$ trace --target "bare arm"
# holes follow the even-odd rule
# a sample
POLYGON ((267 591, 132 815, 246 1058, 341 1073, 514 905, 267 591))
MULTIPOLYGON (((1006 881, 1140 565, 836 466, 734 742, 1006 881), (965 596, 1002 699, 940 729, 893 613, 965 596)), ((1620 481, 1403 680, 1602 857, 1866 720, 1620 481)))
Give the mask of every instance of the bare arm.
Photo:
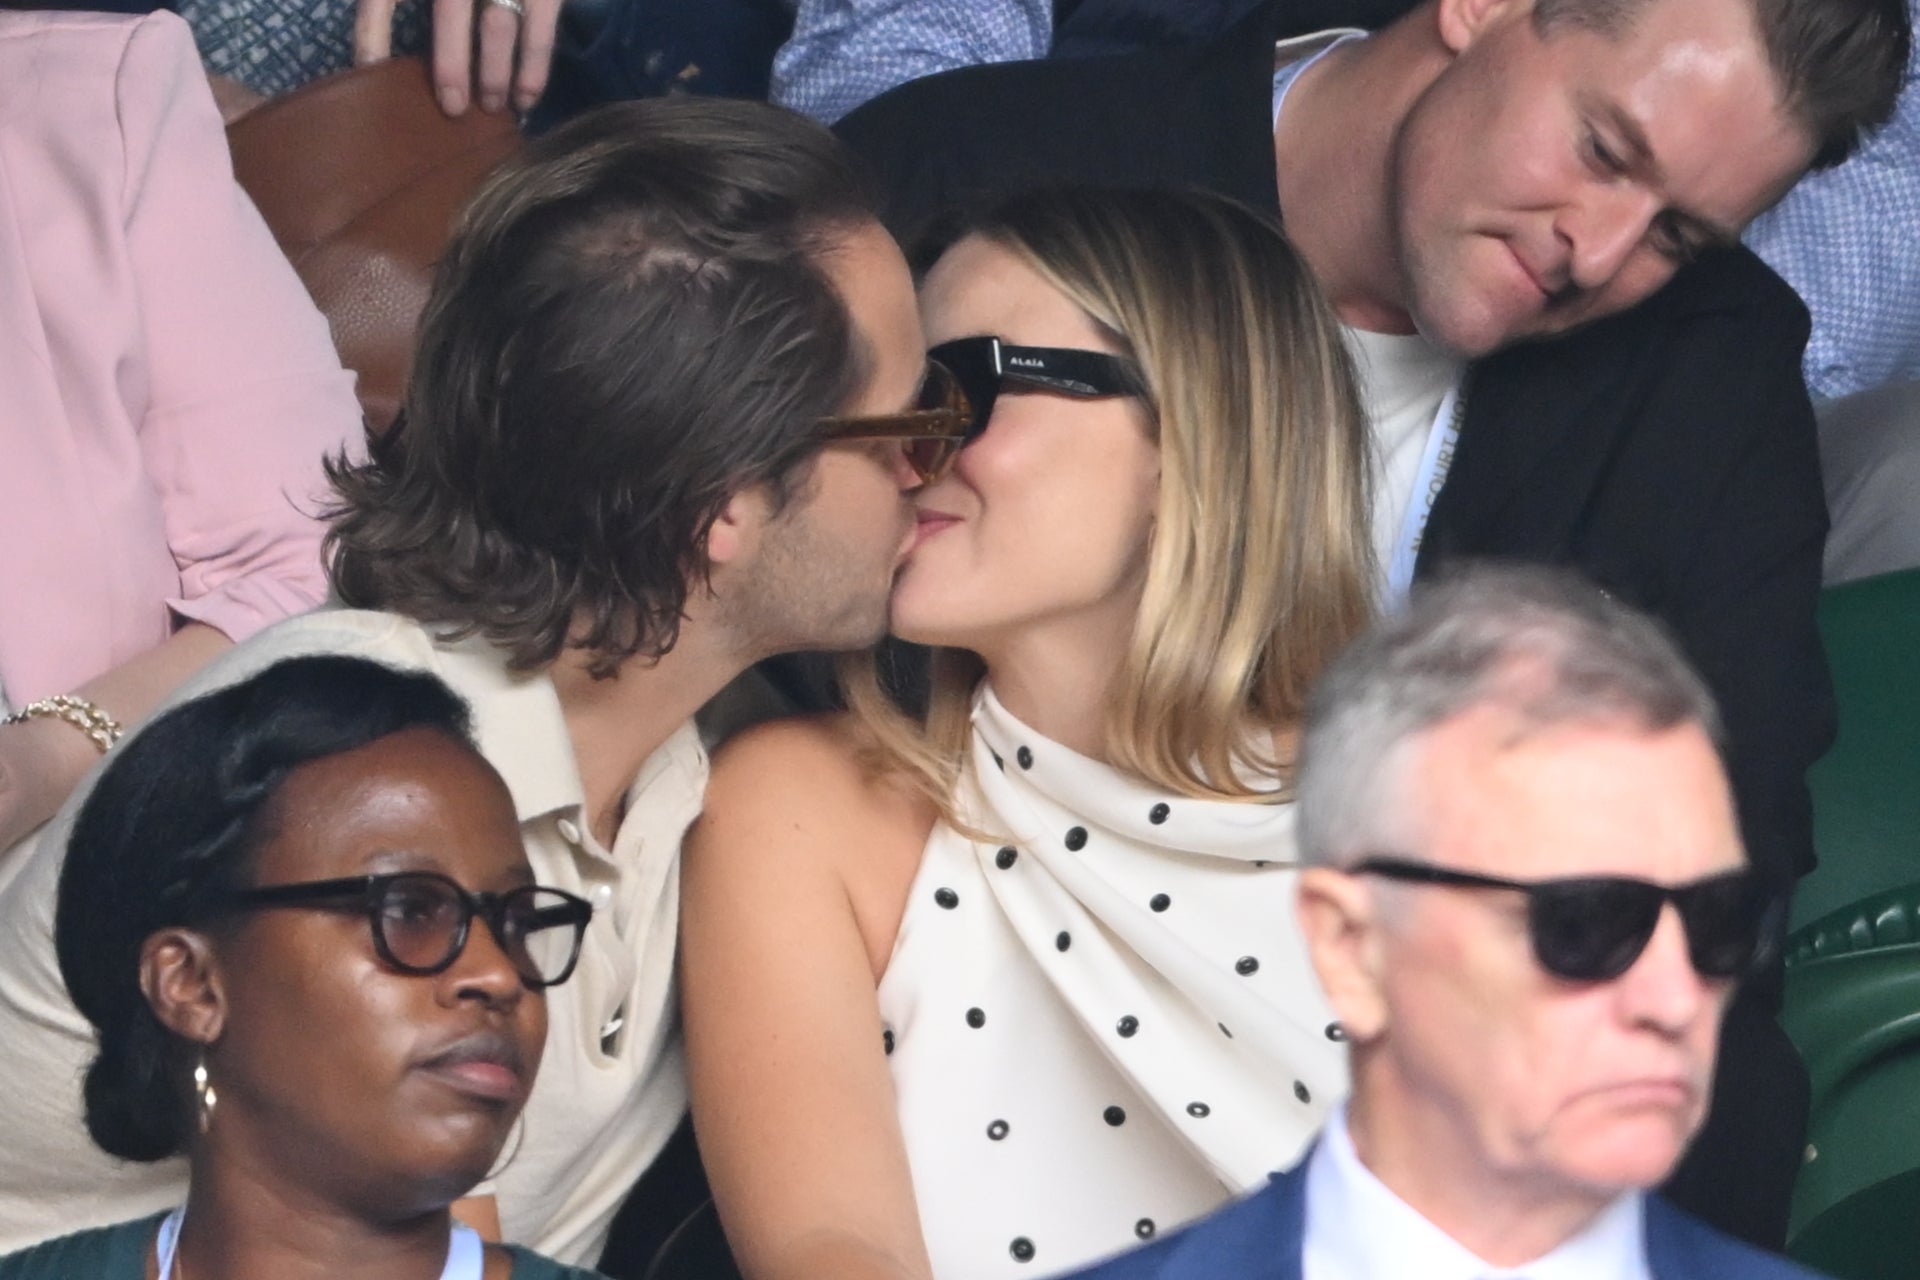
POLYGON ((931 820, 915 803, 863 779, 842 736, 828 721, 791 721, 762 726, 735 739, 716 761, 705 812, 690 837, 683 875, 681 965, 694 1116, 703 1157, 731 1246, 748 1280, 927 1280, 931 1276, 883 1046, 876 987, 931 820))
MULTIPOLYGON (((51 818, 101 755, 84 732, 58 719, 37 719, 0 727, 0 852, 10 848, 29 832, 51 818)), ((145 718, 174 688, 232 644, 218 629, 192 622, 155 647, 72 691, 98 706, 126 728, 145 718)))

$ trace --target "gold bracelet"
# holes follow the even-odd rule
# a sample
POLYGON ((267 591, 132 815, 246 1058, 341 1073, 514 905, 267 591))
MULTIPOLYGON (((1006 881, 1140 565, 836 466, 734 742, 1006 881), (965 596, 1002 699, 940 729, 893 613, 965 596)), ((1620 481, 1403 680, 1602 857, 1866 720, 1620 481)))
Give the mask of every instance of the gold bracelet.
POLYGON ((62 694, 32 702, 0 721, 0 725, 21 723, 38 718, 56 718, 71 724, 85 734, 103 754, 119 740, 124 730, 115 719, 96 704, 79 696, 62 694))

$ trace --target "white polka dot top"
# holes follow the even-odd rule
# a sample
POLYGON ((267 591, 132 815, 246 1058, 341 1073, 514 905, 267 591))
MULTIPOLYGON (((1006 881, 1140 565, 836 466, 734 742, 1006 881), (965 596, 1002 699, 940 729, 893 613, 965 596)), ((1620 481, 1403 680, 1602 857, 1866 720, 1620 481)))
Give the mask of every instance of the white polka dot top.
POLYGON ((1294 1164, 1346 1088, 1345 1054, 1294 921, 1293 806, 1191 800, 1165 794, 1032 733, 983 688, 974 708, 973 762, 959 801, 963 819, 1001 838, 975 842, 942 823, 932 831, 878 998, 926 1242, 938 1280, 1049 1276, 1132 1247, 1262 1185, 1271 1172, 1294 1164))

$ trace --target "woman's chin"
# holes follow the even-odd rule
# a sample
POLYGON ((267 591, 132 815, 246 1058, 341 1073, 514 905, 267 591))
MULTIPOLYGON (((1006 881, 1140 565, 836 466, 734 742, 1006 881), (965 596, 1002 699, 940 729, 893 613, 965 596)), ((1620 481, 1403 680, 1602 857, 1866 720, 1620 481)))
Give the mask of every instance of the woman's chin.
POLYGON ((436 1131, 417 1132, 411 1147, 411 1176, 421 1187, 433 1189, 429 1199, 456 1198, 486 1178, 495 1167, 516 1154, 521 1135, 514 1132, 511 1122, 500 1123, 510 1112, 498 1117, 486 1117, 484 1122, 445 1125, 436 1131))
POLYGON ((955 633, 950 602, 939 601, 922 585, 903 580, 897 582, 889 603, 889 634, 901 640, 926 646, 941 646, 953 643, 955 633))
POLYGON ((1003 638, 1020 627, 1025 616, 1009 610, 1006 603, 990 590, 967 590, 938 585, 931 578, 899 581, 890 599, 889 634, 900 640, 929 647, 966 649, 978 652, 983 643, 1003 638))
POLYGON ((953 643, 951 631, 936 625, 927 625, 924 620, 911 618, 903 620, 896 614, 889 624, 889 634, 899 640, 918 645, 930 647, 946 647, 953 643))

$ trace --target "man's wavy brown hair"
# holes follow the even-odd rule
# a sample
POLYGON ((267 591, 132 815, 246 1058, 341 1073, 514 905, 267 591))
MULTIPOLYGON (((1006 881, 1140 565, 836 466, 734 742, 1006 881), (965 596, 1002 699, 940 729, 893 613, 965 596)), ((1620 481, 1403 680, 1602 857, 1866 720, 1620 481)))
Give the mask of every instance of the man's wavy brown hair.
POLYGON ((875 217, 870 199, 842 146, 820 126, 775 108, 733 100, 674 98, 619 104, 584 116, 536 143, 492 177, 464 213, 437 271, 401 420, 360 463, 335 457, 327 470, 338 495, 328 537, 332 586, 345 604, 399 612, 457 635, 483 634, 520 670, 549 665, 571 644, 588 650, 598 676, 636 655, 656 658, 675 644, 687 595, 706 580, 705 534, 734 493, 764 483, 781 503, 811 458, 812 426, 853 400, 867 364, 845 304, 819 262, 849 231, 875 217))

